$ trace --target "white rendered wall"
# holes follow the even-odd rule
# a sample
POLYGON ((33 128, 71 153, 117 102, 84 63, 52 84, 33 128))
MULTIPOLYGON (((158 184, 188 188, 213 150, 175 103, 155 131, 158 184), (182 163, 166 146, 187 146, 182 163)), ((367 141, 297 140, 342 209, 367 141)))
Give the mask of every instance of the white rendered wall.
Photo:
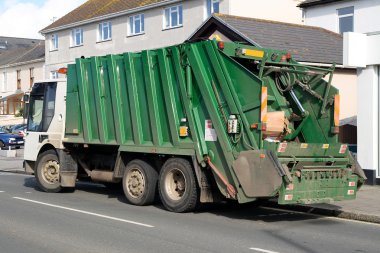
MULTIPOLYGON (((187 39, 207 18, 206 11, 206 0, 192 0, 183 2, 183 26, 167 30, 163 29, 163 7, 135 13, 134 15, 144 12, 145 22, 145 33, 137 36, 128 36, 129 15, 115 18, 108 20, 112 22, 112 40, 104 42, 97 42, 97 31, 99 22, 88 24, 80 27, 84 29, 83 42, 83 46, 75 47, 70 47, 70 37, 71 29, 64 30, 57 33, 59 38, 59 43, 58 50, 54 51, 50 51, 50 38, 51 34, 46 34, 46 68, 45 72, 47 79, 50 72, 66 66, 69 63, 73 62, 75 58, 83 56, 87 57, 119 53, 130 51, 140 51, 144 49, 152 49, 181 43, 187 39)), ((228 13, 229 7, 229 0, 222 0, 220 10, 223 13, 228 13)))
POLYGON ((332 85, 339 89, 340 99, 340 114, 338 118, 343 119, 357 115, 357 101, 358 97, 356 93, 357 87, 357 80, 356 69, 336 69, 333 76, 332 85))
POLYGON ((306 8, 304 11, 305 24, 307 25, 323 27, 324 28, 335 32, 339 32, 338 25, 337 9, 352 6, 354 6, 354 32, 363 33, 367 33, 375 31, 380 31, 380 20, 379 16, 380 10, 380 0, 354 0, 350 1, 343 1, 333 4, 319 5, 312 7, 306 8))
POLYGON ((358 114, 357 118, 358 130, 358 162, 364 169, 371 170, 377 170, 378 166, 379 152, 379 127, 378 123, 379 107, 379 98, 378 96, 379 92, 378 87, 379 83, 378 76, 378 66, 370 66, 366 68, 358 70, 358 95, 360 102, 358 105, 358 114))
POLYGON ((20 70, 21 88, 22 91, 27 91, 30 87, 30 68, 34 68, 34 80, 39 80, 43 79, 43 74, 44 76, 43 69, 44 64, 43 60, 38 62, 21 64, 14 66, 0 68, 0 83, 3 83, 3 72, 7 73, 7 80, 6 90, 0 90, 0 96, 4 97, 11 94, 14 94, 17 89, 17 70, 20 70))
POLYGON ((364 169, 377 171, 377 177, 380 177, 379 171, 379 160, 380 156, 379 149, 380 142, 379 135, 380 130, 379 119, 380 112, 379 103, 379 90, 380 82, 379 78, 380 58, 380 33, 367 35, 354 33, 346 33, 344 36, 344 64, 358 67, 357 75, 358 75, 357 85, 358 103, 358 114, 357 118, 358 134, 358 160, 360 164, 364 169))
MULTIPOLYGON (((182 2, 183 6, 183 26, 176 28, 167 30, 163 29, 163 11, 164 7, 159 7, 134 14, 144 13, 145 19, 145 33, 137 36, 128 36, 129 15, 114 18, 107 20, 112 22, 112 40, 110 41, 97 43, 97 32, 99 21, 81 26, 84 31, 83 42, 83 46, 77 47, 70 47, 70 38, 71 28, 57 32, 59 39, 59 43, 58 50, 50 51, 50 43, 51 33, 46 34, 46 65, 45 74, 48 79, 50 72, 66 66, 68 63, 72 63, 74 59, 83 56, 87 57, 100 55, 120 53, 128 51, 139 51, 145 49, 157 48, 181 43, 185 40, 207 19, 206 0, 187 0, 182 2)), ((263 19, 270 19, 288 22, 301 23, 302 19, 302 11, 296 6, 299 0, 221 0, 220 5, 220 13, 234 15, 245 16, 263 19)))
POLYGON ((264 0, 230 0, 230 14, 232 15, 249 17, 261 19, 271 20, 291 23, 302 24, 302 10, 296 6, 302 1, 298 0, 264 0))

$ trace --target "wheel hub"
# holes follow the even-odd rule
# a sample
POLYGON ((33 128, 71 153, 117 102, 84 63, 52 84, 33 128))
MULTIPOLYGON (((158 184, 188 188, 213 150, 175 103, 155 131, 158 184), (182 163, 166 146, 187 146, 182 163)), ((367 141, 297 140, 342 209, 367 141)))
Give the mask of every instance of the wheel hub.
POLYGON ((181 171, 177 169, 172 169, 167 175, 165 179, 165 185, 166 191, 169 197, 174 200, 180 200, 183 196, 185 192, 186 188, 186 180, 184 175, 181 171))
POLYGON ((42 174, 44 181, 50 184, 54 184, 58 182, 59 180, 59 165, 57 161, 51 160, 52 161, 48 161, 43 167, 42 174))
POLYGON ((144 192, 145 184, 145 180, 144 176, 140 170, 136 169, 133 169, 128 173, 127 178, 127 189, 129 193, 132 197, 137 198, 141 197, 144 192))

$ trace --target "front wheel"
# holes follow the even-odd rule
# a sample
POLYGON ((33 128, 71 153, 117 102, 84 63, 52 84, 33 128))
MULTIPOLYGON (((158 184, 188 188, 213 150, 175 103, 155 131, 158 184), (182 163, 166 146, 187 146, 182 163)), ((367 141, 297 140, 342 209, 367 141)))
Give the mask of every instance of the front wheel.
POLYGON ((159 179, 159 192, 160 198, 163 204, 167 210, 180 213, 193 211, 195 209, 199 199, 198 194, 198 189, 194 171, 191 165, 187 160, 180 158, 171 158, 165 162, 160 172, 159 179))
POLYGON ((37 180, 37 183, 40 188, 46 192, 58 192, 62 190, 62 188, 59 179, 60 167, 58 157, 54 150, 49 150, 40 154, 37 161, 36 168, 35 176, 37 180))

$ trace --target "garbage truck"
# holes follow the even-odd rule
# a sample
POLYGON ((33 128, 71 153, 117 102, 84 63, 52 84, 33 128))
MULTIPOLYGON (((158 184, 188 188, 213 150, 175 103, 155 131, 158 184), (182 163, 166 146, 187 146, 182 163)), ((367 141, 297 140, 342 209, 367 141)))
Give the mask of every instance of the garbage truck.
POLYGON ((339 92, 331 83, 335 66, 327 68, 303 65, 294 60, 291 54, 285 51, 262 48, 240 43, 208 40, 171 46, 164 48, 77 59, 59 72, 67 74, 67 79, 34 83, 30 96, 24 159, 26 172, 34 173, 38 186, 46 192, 58 192, 66 188, 73 188, 79 180, 90 180, 108 185, 121 184, 128 202, 134 205, 148 205, 159 199, 167 210, 175 212, 190 212, 200 203, 228 200, 245 203, 267 198, 276 198, 279 204, 306 204, 355 199, 358 190, 366 178, 361 168, 351 155, 347 144, 338 142, 339 126, 339 92))

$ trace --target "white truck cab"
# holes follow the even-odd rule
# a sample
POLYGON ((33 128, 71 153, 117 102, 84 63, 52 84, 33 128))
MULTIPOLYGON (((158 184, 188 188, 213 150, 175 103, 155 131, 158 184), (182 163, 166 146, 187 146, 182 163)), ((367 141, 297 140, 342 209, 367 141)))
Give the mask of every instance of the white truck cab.
MULTIPOLYGON (((55 150, 63 148, 62 141, 64 135, 65 119, 65 115, 66 79, 54 79, 35 82, 30 93, 29 102, 29 108, 27 120, 27 133, 25 138, 24 155, 24 161, 25 171, 28 173, 35 173, 35 165, 41 157, 41 154, 48 150, 55 150)), ((48 169, 47 167, 46 176, 50 176, 52 181, 58 180, 59 176, 54 174, 54 171, 48 169)))

